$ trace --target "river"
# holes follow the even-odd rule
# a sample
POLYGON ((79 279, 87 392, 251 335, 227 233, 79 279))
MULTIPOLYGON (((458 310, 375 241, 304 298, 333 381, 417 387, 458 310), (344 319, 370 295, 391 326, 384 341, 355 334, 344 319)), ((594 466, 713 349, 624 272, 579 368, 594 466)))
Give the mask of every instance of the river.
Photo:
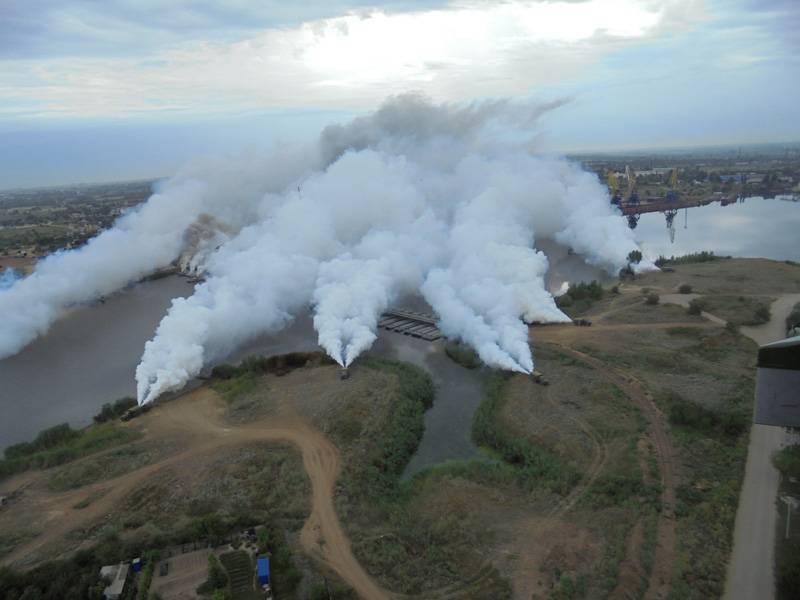
MULTIPOLYGON (((77 426, 87 424, 103 403, 135 393, 134 372, 144 346, 174 297, 191 294, 191 285, 183 278, 171 277, 135 285, 103 302, 74 309, 55 324, 48 333, 15 356, 0 361, 0 448, 32 438, 39 430, 65 421, 77 426)), ((677 255, 702 250, 737 256, 754 256, 781 259, 799 259, 800 204, 779 200, 754 199, 724 207, 718 204, 689 209, 687 218, 682 211, 675 217, 675 241, 671 242, 662 213, 643 214, 634 233, 649 254, 677 255)), ((426 432, 419 450, 409 466, 407 474, 446 459, 460 459, 475 455, 476 449, 470 439, 471 420, 482 394, 481 375, 452 363, 443 353, 441 344, 433 344, 383 331, 370 353, 411 362, 428 370, 439 388, 435 406, 426 413, 426 432)), ((253 353, 275 354, 296 350, 317 349, 315 337, 309 316, 302 316, 288 329, 275 336, 263 336, 240 348, 228 361, 253 353)), ((549 286, 554 290, 565 280, 592 279, 600 274, 560 247, 547 246, 551 267, 549 286)))

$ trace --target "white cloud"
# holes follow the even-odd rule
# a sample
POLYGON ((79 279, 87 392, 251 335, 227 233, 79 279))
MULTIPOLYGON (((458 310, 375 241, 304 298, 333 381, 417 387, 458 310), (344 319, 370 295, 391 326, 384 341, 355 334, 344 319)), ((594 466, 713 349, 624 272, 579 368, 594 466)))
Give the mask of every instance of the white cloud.
POLYGON ((155 51, 147 56, 108 58, 86 57, 10 60, 0 63, 0 115, 39 117, 68 116, 107 117, 169 111, 193 115, 287 106, 326 106, 369 107, 391 94, 417 89, 439 100, 530 94, 535 87, 575 79, 619 45, 638 41, 671 29, 686 28, 703 16, 702 3, 690 0, 655 3, 645 0, 588 0, 584 2, 550 2, 460 3, 444 9, 399 13, 374 11, 309 22, 294 27, 269 29, 238 42, 188 42, 155 51))

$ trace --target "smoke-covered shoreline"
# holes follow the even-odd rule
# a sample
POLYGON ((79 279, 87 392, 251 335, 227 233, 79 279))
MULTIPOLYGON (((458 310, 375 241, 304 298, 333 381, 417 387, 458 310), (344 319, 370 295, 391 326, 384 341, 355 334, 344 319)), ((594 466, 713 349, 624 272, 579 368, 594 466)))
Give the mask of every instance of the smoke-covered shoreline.
POLYGON ((537 116, 551 107, 498 101, 465 105, 435 105, 413 94, 388 100, 376 113, 324 130, 317 146, 275 152, 273 156, 194 165, 183 170, 146 202, 79 250, 58 253, 40 262, 33 274, 0 293, 0 311, 10 317, 0 322, 0 357, 11 355, 42 333, 67 307, 107 294, 173 261, 206 277, 190 298, 175 300, 145 349, 136 373, 139 403, 149 402, 162 393, 179 388, 206 364, 261 334, 281 330, 299 312, 312 305, 320 345, 340 364, 348 365, 374 342, 380 314, 399 296, 420 292, 438 315, 443 333, 472 345, 487 365, 529 373, 534 368, 525 321, 567 321, 544 286, 548 258, 536 248, 536 240, 549 239, 570 247, 589 263, 616 274, 636 244, 623 218, 611 207, 606 189, 594 176, 562 158, 538 154, 532 142, 537 116))

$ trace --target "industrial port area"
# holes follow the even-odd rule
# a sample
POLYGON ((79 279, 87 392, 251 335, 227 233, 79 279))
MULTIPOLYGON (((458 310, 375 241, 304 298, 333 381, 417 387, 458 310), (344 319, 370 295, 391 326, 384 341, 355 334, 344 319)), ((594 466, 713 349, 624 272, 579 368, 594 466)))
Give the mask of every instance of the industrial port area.
MULTIPOLYGON (((679 209, 715 204, 728 205, 747 197, 776 197, 797 198, 800 194, 800 148, 777 146, 687 152, 586 155, 572 156, 608 186, 611 199, 626 217, 631 228, 635 228, 642 213, 663 212, 670 226, 679 209)), ((80 185, 40 189, 0 190, 0 266, 26 265, 33 259, 61 249, 78 248, 94 235, 111 225, 114 219, 148 198, 157 181, 148 180, 134 182, 80 185)))
MULTIPOLYGON (((538 362, 530 376, 487 368, 471 347, 446 338, 431 307, 391 308, 381 314, 377 347, 344 371, 321 352, 261 354, 211 368, 184 389, 139 408, 133 398, 106 404, 85 430, 62 425, 6 449, 0 484, 0 561, 37 578, 54 566, 80 575, 80 589, 91 598, 164 598, 224 597, 239 598, 629 598, 703 598, 769 589, 800 534, 772 504, 779 493, 791 498, 792 490, 772 476, 768 493, 749 477, 773 470, 773 454, 791 439, 775 429, 761 454, 747 455, 751 428, 756 346, 800 324, 800 267, 796 262, 722 257, 707 253, 660 259, 661 271, 573 285, 556 302, 573 323, 530 326, 529 338, 538 362)), ((765 155, 580 157, 608 187, 608 202, 635 228, 634 214, 732 202, 749 193, 792 200, 798 193, 800 155, 784 151, 765 155)), ((149 195, 153 181, 2 192, 0 265, 23 276, 49 253, 78 248, 149 195)), ((182 274, 170 266, 136 285, 158 287, 182 274)), ((307 318, 287 331, 287 340, 314 338, 307 318)), ((117 294, 82 310, 112 310, 124 297, 117 294)), ((64 589, 78 585, 72 575, 64 575, 64 589)))
POLYGON ((2 0, 0 18, 0 600, 800 600, 800 0, 342 0, 338 2, 2 0))

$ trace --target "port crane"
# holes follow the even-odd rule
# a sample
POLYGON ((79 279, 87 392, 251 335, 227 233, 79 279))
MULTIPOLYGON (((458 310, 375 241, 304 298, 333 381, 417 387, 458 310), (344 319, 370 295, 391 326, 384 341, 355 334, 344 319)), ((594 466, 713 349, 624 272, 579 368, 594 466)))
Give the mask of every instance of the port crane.
POLYGON ((619 183, 617 175, 614 170, 609 170, 607 174, 607 178, 608 186, 612 193, 611 205, 615 205, 620 206, 622 201, 621 196, 619 192, 619 183))
MULTIPOLYGON (((672 167, 668 181, 669 190, 667 190, 665 200, 669 203, 676 203, 678 199, 677 185, 678 179, 678 172, 676 167, 672 167)), ((674 220, 678 210, 677 208, 670 208, 664 211, 666 222, 666 226, 669 234, 670 242, 674 244, 675 234, 674 220)))
MULTIPOLYGON (((636 188, 636 176, 634 171, 626 164, 625 172, 627 183, 627 188, 625 196, 628 205, 639 205, 640 203, 639 197, 636 188)), ((636 213, 632 213, 627 216, 628 221, 628 225, 631 229, 635 229, 638 224, 640 214, 636 213)))

